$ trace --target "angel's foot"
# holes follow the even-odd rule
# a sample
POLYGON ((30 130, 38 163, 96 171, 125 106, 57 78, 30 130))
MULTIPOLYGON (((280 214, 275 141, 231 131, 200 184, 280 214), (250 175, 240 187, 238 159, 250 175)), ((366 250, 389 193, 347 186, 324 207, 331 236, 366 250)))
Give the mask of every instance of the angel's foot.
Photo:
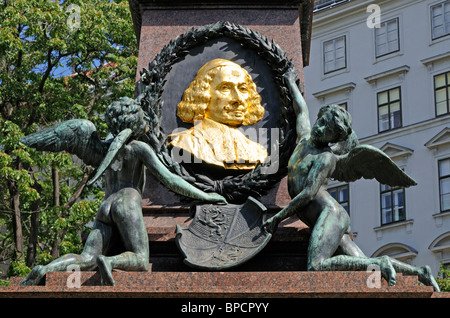
POLYGON ((388 283, 389 286, 394 286, 396 283, 396 272, 388 256, 383 256, 379 258, 379 264, 381 273, 388 283))
POLYGON ((102 285, 107 286, 115 286, 115 282, 112 275, 112 267, 106 256, 100 255, 97 258, 97 264, 101 275, 101 279, 102 285))
POLYGON ((33 269, 25 278, 20 284, 20 285, 25 286, 29 286, 38 285, 46 274, 46 267, 41 265, 36 265, 33 269))
POLYGON ((420 282, 424 284, 424 285, 431 286, 435 289, 433 290, 437 292, 441 291, 435 279, 432 274, 431 269, 429 266, 422 266, 421 268, 420 266, 418 278, 420 282))

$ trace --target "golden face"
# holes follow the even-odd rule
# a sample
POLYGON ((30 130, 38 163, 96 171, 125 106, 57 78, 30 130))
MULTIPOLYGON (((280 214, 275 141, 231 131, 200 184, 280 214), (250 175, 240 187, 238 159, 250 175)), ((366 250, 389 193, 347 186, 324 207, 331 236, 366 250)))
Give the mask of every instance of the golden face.
POLYGON ((196 157, 210 164, 217 165, 227 169, 252 169, 260 162, 264 162, 268 155, 267 150, 259 144, 247 138, 237 127, 243 125, 253 125, 262 119, 264 115, 264 109, 261 104, 261 96, 257 93, 257 88, 251 77, 246 70, 239 65, 231 61, 222 59, 214 59, 202 66, 198 71, 194 79, 185 91, 182 100, 177 106, 177 115, 183 122, 195 124, 193 128, 171 135, 172 140, 170 144, 175 147, 188 151, 196 157))
POLYGON ((183 122, 190 123, 207 118, 230 126, 253 125, 262 119, 264 115, 264 109, 261 105, 261 96, 258 94, 256 86, 251 77, 244 68, 237 64, 228 60, 220 59, 214 59, 202 66, 197 73, 195 78, 184 92, 182 100, 177 107, 177 115, 183 122))
POLYGON ((210 101, 209 106, 205 114, 206 117, 217 122, 233 126, 238 126, 242 124, 247 114, 248 108, 249 90, 244 71, 239 67, 227 67, 220 69, 211 82, 210 91, 211 98, 210 101))

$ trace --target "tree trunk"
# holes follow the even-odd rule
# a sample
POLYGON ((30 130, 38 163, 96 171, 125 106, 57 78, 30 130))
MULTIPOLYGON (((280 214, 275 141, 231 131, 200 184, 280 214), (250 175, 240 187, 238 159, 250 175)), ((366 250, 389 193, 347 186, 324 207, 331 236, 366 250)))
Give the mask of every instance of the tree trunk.
MULTIPOLYGON (((59 170, 54 166, 52 166, 52 170, 53 190, 53 204, 56 208, 60 206, 60 196, 59 175, 59 170)), ((58 231, 55 239, 53 242, 51 253, 52 259, 59 257, 59 249, 58 247, 61 241, 61 231, 58 231)), ((57 217, 61 217, 60 213, 57 217)))
MULTIPOLYGON (((74 192, 67 202, 63 206, 63 210, 68 211, 72 206, 80 197, 89 179, 89 175, 91 171, 90 166, 85 173, 82 179, 77 186, 76 190, 74 192)), ((66 229, 58 231, 57 237, 53 243, 52 250, 51 254, 53 259, 59 256, 59 251, 58 247, 66 233, 66 229)), ((60 206, 59 197, 59 179, 57 176, 58 173, 57 170, 52 168, 52 173, 54 185, 55 184, 57 180, 58 187, 57 190, 54 186, 54 200, 55 206, 60 206), (56 201, 56 194, 58 194, 58 197, 56 201), (54 169, 57 172, 53 172, 54 169)), ((61 217, 63 215, 58 215, 61 217)))
POLYGON ((11 182, 9 185, 9 189, 11 197, 11 203, 13 211, 13 217, 14 235, 16 254, 16 260, 21 261, 23 258, 23 236, 21 219, 20 202, 20 198, 19 193, 16 182, 11 182))
POLYGON ((59 170, 54 166, 52 166, 52 171, 53 191, 53 205, 56 206, 60 206, 60 194, 59 175, 59 170))
MULTIPOLYGON (((8 182, 11 199, 11 204, 13 212, 13 216, 14 236, 16 252, 15 259, 19 261, 23 260, 24 255, 23 251, 24 241, 23 235, 21 218, 20 201, 20 195, 17 182, 13 181, 8 182)), ((20 159, 17 159, 16 164, 16 169, 21 170, 22 168, 22 164, 20 159)))
MULTIPOLYGON (((39 217, 41 200, 38 199, 32 203, 31 208, 30 227, 30 235, 28 244, 27 251, 26 265, 31 268, 35 265, 37 247, 38 243, 39 225, 39 217)), ((35 179, 34 187, 40 196, 42 192, 42 187, 35 179)))

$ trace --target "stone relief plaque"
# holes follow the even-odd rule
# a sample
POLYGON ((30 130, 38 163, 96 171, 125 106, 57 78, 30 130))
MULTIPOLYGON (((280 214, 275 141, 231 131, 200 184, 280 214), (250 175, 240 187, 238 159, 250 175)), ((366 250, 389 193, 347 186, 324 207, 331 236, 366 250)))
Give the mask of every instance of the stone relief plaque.
POLYGON ((197 206, 194 219, 188 227, 183 228, 178 225, 177 230, 176 242, 185 257, 184 261, 186 264, 195 268, 213 270, 221 270, 231 268, 239 265, 250 259, 265 247, 272 235, 262 226, 265 220, 265 207, 254 198, 250 197, 243 205, 227 205, 205 204, 197 206))

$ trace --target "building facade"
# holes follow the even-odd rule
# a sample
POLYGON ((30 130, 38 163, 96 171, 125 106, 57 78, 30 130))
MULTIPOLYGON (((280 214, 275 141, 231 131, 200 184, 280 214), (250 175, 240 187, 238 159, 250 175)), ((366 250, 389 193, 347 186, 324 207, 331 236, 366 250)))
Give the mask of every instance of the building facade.
POLYGON ((417 186, 405 189, 380 185, 376 180, 361 180, 348 184, 331 180, 328 186, 329 192, 337 198, 349 212, 355 241, 367 256, 387 255, 416 266, 430 265, 434 274, 438 273, 441 264, 450 265, 450 0, 396 0, 384 1, 346 0, 324 1, 316 1, 312 28, 310 64, 304 69, 305 83, 305 96, 310 112, 311 121, 314 122, 320 106, 327 104, 338 104, 347 109, 352 116, 353 127, 361 143, 369 144, 381 149, 393 159, 400 167, 417 181, 417 186))

